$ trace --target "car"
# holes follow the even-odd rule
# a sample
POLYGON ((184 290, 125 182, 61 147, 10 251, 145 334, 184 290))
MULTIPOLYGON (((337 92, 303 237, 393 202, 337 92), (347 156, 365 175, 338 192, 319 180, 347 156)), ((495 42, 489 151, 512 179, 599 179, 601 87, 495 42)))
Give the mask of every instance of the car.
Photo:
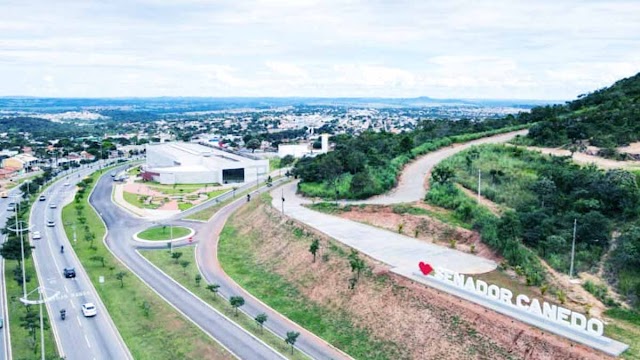
POLYGON ((0 197, 4 198, 8 198, 8 193, 6 191, 2 191, 1 193, 0 191, 0 197))
POLYGON ((7 207, 7 211, 16 211, 16 203, 12 202, 10 202, 7 207))
POLYGON ((111 177, 115 177, 116 176, 116 172, 112 172, 111 175, 111 177))
POLYGON ((67 278, 74 278, 76 277, 76 273, 74 268, 64 268, 63 273, 64 277, 67 278))
POLYGON ((57 205, 55 203, 51 203, 49 207, 52 209, 58 208, 57 207, 57 205))
POLYGON ((65 187, 70 186, 70 183, 69 182, 65 182, 64 185, 65 187))
POLYGON ((39 200, 40 201, 45 201, 46 199, 45 195, 40 195, 39 200))
POLYGON ((40 231, 33 231, 32 234, 32 238, 33 240, 40 239, 41 239, 41 235, 40 231))
POLYGON ((55 222, 52 220, 48 220, 46 224, 47 227, 53 227, 55 226, 55 222))
POLYGON ((3 328, 4 322, 4 321, 3 317, 0 317, 0 329, 3 328))
POLYGON ((86 303, 82 305, 82 312, 85 317, 90 317, 95 316, 97 315, 97 311, 96 306, 92 303, 86 303))

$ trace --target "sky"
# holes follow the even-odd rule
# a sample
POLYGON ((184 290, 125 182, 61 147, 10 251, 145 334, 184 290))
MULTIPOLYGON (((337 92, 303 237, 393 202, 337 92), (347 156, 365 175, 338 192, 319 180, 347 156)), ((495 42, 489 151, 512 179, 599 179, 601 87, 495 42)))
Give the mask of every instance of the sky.
POLYGON ((1 0, 0 5, 0 96, 95 97, 201 96, 406 97, 569 100, 640 72, 640 1, 544 0, 484 0, 468 1, 446 0, 342 0, 240 0, 230 1, 186 0, 37 0, 1 0))

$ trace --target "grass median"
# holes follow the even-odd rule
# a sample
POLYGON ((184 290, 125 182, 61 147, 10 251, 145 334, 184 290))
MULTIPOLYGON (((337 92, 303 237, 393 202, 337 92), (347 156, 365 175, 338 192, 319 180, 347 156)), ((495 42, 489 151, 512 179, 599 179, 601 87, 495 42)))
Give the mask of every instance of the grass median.
MULTIPOLYGON (((76 227, 78 241, 72 244, 75 251, 133 356, 137 359, 198 359, 209 358, 232 359, 233 357, 216 342, 180 314, 116 259, 108 250, 102 241, 106 230, 100 219, 88 202, 87 195, 77 202, 73 202, 63 208, 63 221, 68 238, 73 238, 74 223, 76 227), (104 276, 104 283, 98 283, 99 276, 104 276)), ((99 174, 94 173, 92 187, 98 179, 99 174)))
POLYGON ((206 286, 207 284, 200 280, 200 283, 196 282, 196 276, 200 274, 195 261, 194 246, 189 246, 173 250, 175 254, 177 252, 182 253, 181 260, 190 262, 184 268, 171 257, 171 253, 166 250, 147 250, 141 251, 142 255, 165 272, 175 280, 195 294, 210 305, 231 319, 246 330, 280 352, 281 354, 290 359, 309 359, 306 355, 296 349, 292 354, 289 347, 284 341, 285 333, 278 336, 267 330, 262 330, 254 319, 244 313, 240 312, 236 315, 228 300, 211 292, 206 286))
MULTIPOLYGON (((39 312, 38 306, 33 306, 27 307, 19 300, 23 295, 22 284, 15 280, 21 278, 21 268, 16 260, 5 260, 5 278, 7 298, 7 311, 9 319, 12 355, 14 359, 31 359, 40 357, 40 343, 39 312), (17 277, 14 272, 18 273, 17 277)), ((45 355, 47 359, 57 359, 58 355, 52 332, 47 314, 44 314, 45 328, 44 338, 45 340, 45 355)), ((39 286, 32 257, 28 257, 25 261, 25 269, 27 281, 27 293, 31 292, 39 286)), ((38 296, 37 292, 30 294, 30 299, 34 299, 38 296)), ((46 307, 42 310, 46 312, 46 307)), ((7 326, 6 321, 4 326, 7 326)), ((25 246, 27 246, 26 239, 25 246)))
POLYGON ((138 237, 143 240, 160 241, 175 239, 181 238, 187 236, 191 231, 190 229, 185 227, 179 226, 167 227, 169 226, 156 226, 145 230, 139 233, 138 237))

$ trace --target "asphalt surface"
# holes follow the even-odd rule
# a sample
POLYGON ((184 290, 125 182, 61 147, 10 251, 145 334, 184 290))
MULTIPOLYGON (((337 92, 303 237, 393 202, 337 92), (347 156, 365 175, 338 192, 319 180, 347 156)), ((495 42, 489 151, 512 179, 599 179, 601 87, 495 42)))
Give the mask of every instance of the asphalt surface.
MULTIPOLYGON (((153 225, 153 222, 137 218, 112 203, 111 199, 113 180, 107 175, 100 178, 90 198, 90 202, 97 210, 109 229, 106 243, 113 253, 140 278, 172 305, 204 331, 223 345, 236 356, 242 359, 283 359, 282 355, 242 329, 226 317, 216 311, 197 297, 175 282, 162 272, 148 263, 137 251, 131 239, 136 232, 153 225)), ((194 228, 198 231, 198 223, 191 223, 187 226, 194 228)))
MULTIPOLYGON (((195 258, 206 282, 220 285, 219 294, 227 299, 231 296, 244 296, 245 303, 240 310, 253 317, 261 313, 267 314, 268 320, 265 324, 265 329, 283 338, 289 330, 302 333, 295 346, 314 359, 344 359, 349 357, 316 336, 260 302, 229 278, 220 267, 217 258, 217 246, 219 234, 227 218, 239 207, 246 203, 246 195, 238 195, 244 191, 253 190, 251 197, 256 195, 256 184, 250 183, 236 189, 237 200, 219 210, 209 222, 187 221, 181 219, 205 208, 236 197, 232 191, 217 197, 217 201, 211 201, 185 211, 171 219, 160 220, 164 224, 180 225, 195 229, 196 233, 193 237, 193 243, 197 243, 195 258)), ((149 276, 151 286, 157 290, 156 285, 173 288, 178 286, 167 280, 167 276, 152 268, 134 249, 153 249, 166 248, 166 243, 141 242, 132 240, 133 234, 153 225, 155 222, 132 215, 111 202, 111 187, 109 179, 104 176, 97 186, 91 201, 102 214, 105 219, 110 218, 111 222, 107 221, 110 231, 114 234, 113 238, 124 239, 116 244, 107 243, 116 253, 115 245, 120 249, 116 255, 127 252, 125 263, 134 262, 154 275, 149 276)), ((187 240, 174 242, 175 246, 183 246, 192 244, 187 240)), ((175 307, 175 299, 166 297, 175 307)), ((244 359, 251 359, 254 357, 238 355, 244 359)), ((271 188, 262 187, 259 191, 266 191, 271 188)), ((275 185, 285 178, 273 181, 275 185)), ((136 267, 135 272, 143 271, 136 267)), ((271 174, 274 178, 276 173, 271 174)), ((187 314, 193 320, 194 318, 187 314)))
MULTIPOLYGON (((31 221, 32 231, 40 231, 42 238, 38 240, 31 240, 36 267, 41 283, 45 288, 44 297, 52 299, 46 303, 50 319, 60 347, 61 355, 67 359, 128 359, 132 357, 121 338, 86 273, 74 253, 71 245, 65 234, 61 214, 65 204, 71 202, 75 193, 75 185, 84 176, 95 170, 95 164, 93 169, 85 169, 66 177, 49 187, 45 193, 46 201, 38 201, 32 206, 31 221), (97 316, 88 318, 82 316, 81 305, 88 302, 94 303, 97 308, 97 316), (73 267, 76 271, 76 278, 65 278, 62 270, 67 267, 73 267), (45 225, 48 220, 53 220, 56 224, 52 227, 45 225), (62 321, 60 311, 66 310, 66 319, 62 321), (65 251, 61 254, 61 245, 65 251)), ((37 291, 29 296, 29 300, 37 300, 37 291)))
POLYGON ((346 354, 334 348, 323 340, 275 311, 252 296, 226 275, 218 263, 217 252, 219 235, 228 217, 246 203, 246 199, 240 198, 217 212, 210 221, 205 224, 196 235, 195 239, 198 243, 196 251, 196 259, 201 272, 208 283, 220 284, 219 293, 226 298, 237 295, 243 296, 246 304, 240 309, 252 317, 262 313, 267 314, 268 319, 264 327, 283 338, 288 331, 296 331, 301 333, 295 346, 314 359, 345 359, 349 358, 346 354))
POLYGON ((429 153, 411 162, 403 169, 397 185, 390 191, 384 194, 360 201, 348 201, 348 203, 361 204, 392 204, 412 202, 423 200, 426 195, 426 189, 425 185, 430 172, 433 167, 443 160, 461 151, 477 145, 493 143, 501 143, 506 142, 514 138, 518 135, 523 135, 527 134, 528 130, 517 131, 486 137, 460 144, 455 144, 429 153))

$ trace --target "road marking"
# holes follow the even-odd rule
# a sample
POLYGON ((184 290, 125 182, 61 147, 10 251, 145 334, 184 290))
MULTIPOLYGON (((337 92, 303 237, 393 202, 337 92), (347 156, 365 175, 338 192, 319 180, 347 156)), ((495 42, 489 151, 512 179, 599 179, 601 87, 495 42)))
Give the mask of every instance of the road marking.
POLYGON ((78 323, 81 328, 82 326, 82 322, 81 324, 80 318, 78 315, 76 318, 78 323))
POLYGON ((76 306, 74 302, 72 300, 71 304, 74 309, 76 308, 76 306))
POLYGON ((84 336, 87 344, 90 349, 91 347, 91 345, 88 338, 86 334, 84 336))
POLYGON ((66 285, 63 285, 65 290, 65 292, 69 292, 69 291, 66 285))

